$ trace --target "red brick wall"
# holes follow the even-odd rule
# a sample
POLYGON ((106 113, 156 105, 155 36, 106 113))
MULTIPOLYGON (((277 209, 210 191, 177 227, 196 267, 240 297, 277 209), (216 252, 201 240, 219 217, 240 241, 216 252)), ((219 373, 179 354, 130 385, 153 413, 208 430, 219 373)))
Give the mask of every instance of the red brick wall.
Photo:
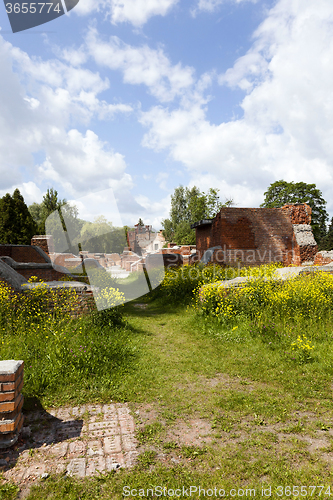
POLYGON ((28 268, 24 269, 20 268, 15 270, 27 279, 31 278, 32 276, 36 276, 40 279, 46 282, 51 281, 58 281, 63 277, 67 275, 64 273, 59 272, 52 268, 48 269, 44 269, 28 268))
POLYGON ((305 204, 287 204, 283 206, 280 210, 285 211, 288 215, 292 224, 311 224, 311 215, 312 209, 308 204, 304 203, 305 204))
POLYGON ((178 248, 173 248, 172 246, 170 247, 161 249, 158 253, 167 254, 179 254, 184 256, 187 255, 191 255, 191 250, 196 248, 195 245, 183 245, 178 248))
POLYGON ((205 226, 200 226, 196 228, 196 245, 197 253, 199 257, 199 260, 207 249, 214 246, 212 243, 213 237, 212 225, 203 225, 205 226))
POLYGON ((76 263, 72 261, 66 261, 66 259, 73 258, 77 258, 77 256, 73 254, 69 253, 64 253, 56 254, 58 253, 54 253, 50 255, 51 261, 52 259, 53 264, 68 268, 73 268, 77 266, 81 263, 81 259, 76 263))
POLYGON ((301 246, 303 247, 299 247, 300 257, 300 263, 307 262, 311 261, 312 263, 315 259, 315 255, 316 257, 318 247, 316 246, 310 247, 312 246, 301 246))
POLYGON ((131 264, 140 260, 141 260, 141 257, 136 256, 138 255, 134 255, 128 254, 130 255, 125 255, 121 256, 121 267, 127 271, 130 271, 130 266, 131 264))
POLYGON ((27 263, 31 262, 38 263, 44 263, 47 261, 38 252, 34 246, 26 245, 0 245, 0 256, 7 256, 11 257, 14 261, 27 263))
POLYGON ((77 303, 72 314, 73 317, 76 317, 81 316, 85 314, 88 314, 97 310, 93 294, 91 291, 84 291, 80 292, 76 291, 77 299, 77 303))
POLYGON ((52 235, 36 235, 32 237, 31 241, 31 245, 33 246, 37 246, 40 248, 48 255, 54 251, 53 239, 52 235), (50 248, 50 253, 49 250, 49 246, 50 248))
POLYGON ((281 261, 288 265, 292 262, 293 236, 293 230, 288 212, 284 210, 265 208, 222 208, 211 224, 197 227, 197 251, 201 258, 207 248, 221 246, 223 251, 217 250, 212 261, 234 263, 240 261, 248 265, 255 265, 267 263, 274 261, 281 261))

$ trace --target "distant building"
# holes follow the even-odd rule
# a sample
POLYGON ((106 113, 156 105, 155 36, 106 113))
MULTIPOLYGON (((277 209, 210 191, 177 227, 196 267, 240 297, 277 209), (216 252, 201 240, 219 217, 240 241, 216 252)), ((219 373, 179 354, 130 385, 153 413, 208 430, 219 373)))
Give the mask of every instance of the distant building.
POLYGON ((164 237, 162 233, 162 231, 155 233, 155 237, 152 241, 152 242, 147 245, 146 249, 146 253, 151 253, 160 251, 164 246, 166 242, 164 237))
POLYGON ((128 244, 130 250, 140 256, 144 255, 145 253, 149 253, 157 251, 161 249, 165 243, 165 240, 161 232, 157 233, 153 231, 151 225, 147 225, 143 226, 136 224, 133 229, 130 229, 127 234, 128 244))

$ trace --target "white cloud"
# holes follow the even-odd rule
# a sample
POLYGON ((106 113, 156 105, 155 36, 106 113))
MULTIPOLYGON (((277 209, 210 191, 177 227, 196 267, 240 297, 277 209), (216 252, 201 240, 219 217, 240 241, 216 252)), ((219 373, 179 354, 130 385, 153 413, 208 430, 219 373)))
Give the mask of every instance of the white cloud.
POLYGON ((73 12, 79 15, 86 15, 91 13, 92 12, 98 12, 102 11, 102 10, 110 7, 110 0, 81 0, 72 11, 73 12))
POLYGON ((77 67, 75 66, 79 66, 83 64, 87 61, 87 55, 82 46, 78 49, 71 48, 67 49, 62 49, 61 51, 57 45, 54 49, 55 52, 58 57, 64 60, 72 66, 77 67))
POLYGON ((91 28, 87 37, 87 47, 90 54, 95 60, 97 64, 108 67, 113 70, 122 70, 124 82, 132 85, 144 84, 149 88, 151 93, 163 102, 170 101, 177 95, 181 95, 189 89, 194 82, 193 74, 195 70, 188 66, 183 67, 180 63, 173 65, 163 52, 163 49, 154 50, 145 45, 141 47, 134 47, 123 42, 119 38, 115 36, 110 37, 109 41, 105 42, 98 38, 97 29, 91 28))
POLYGON ((87 130, 85 135, 81 134, 78 130, 73 129, 66 133, 63 130, 55 129, 49 142, 49 146, 47 149, 48 157, 39 168, 39 173, 42 180, 50 180, 62 184, 68 188, 68 182, 76 192, 88 189, 95 189, 108 183, 113 180, 119 180, 122 178, 126 168, 126 164, 123 155, 107 150, 106 144, 101 142, 93 131, 87 130))
POLYGON ((167 181, 169 178, 169 173, 167 172, 159 172, 156 178, 156 181, 161 189, 167 191, 168 191, 168 189, 166 185, 167 181))
MULTIPOLYGON (((270 183, 280 178, 317 184, 328 200, 333 199, 333 105, 332 92, 333 70, 333 37, 332 33, 333 7, 331 0, 318 0, 315 4, 310 0, 280 0, 254 34, 253 46, 248 53, 237 61, 219 80, 221 84, 238 87, 248 92, 241 105, 245 113, 242 118, 217 125, 210 123, 199 98, 171 111, 160 106, 142 114, 141 122, 149 128, 142 144, 156 150, 168 149, 172 159, 182 162, 188 169, 193 179, 209 178, 212 186, 229 186, 230 194, 240 196, 234 200, 243 206, 245 190, 252 190, 254 196, 251 201, 258 205, 263 201, 263 193, 270 183)), ((328 208, 333 212, 333 205, 331 201, 328 208)))
POLYGON ((103 10, 108 12, 110 18, 112 23, 115 24, 126 22, 130 23, 136 27, 140 27, 146 23, 151 17, 158 15, 163 16, 167 15, 170 11, 178 2, 178 0, 85 0, 80 2, 75 8, 74 13, 81 15, 86 15, 92 12, 99 12, 103 10))
POLYGON ((141 26, 147 22, 152 17, 158 15, 165 16, 178 2, 178 0, 111 0, 111 19, 114 24, 121 22, 129 22, 136 26, 141 26))
POLYGON ((257 3, 259 1, 257 0, 199 0, 197 5, 195 9, 192 12, 193 15, 196 15, 198 11, 202 11, 213 12, 218 9, 219 6, 228 2, 230 3, 232 2, 238 4, 247 1, 249 1, 253 3, 257 3))
MULTIPOLYGON (((140 213, 141 213, 140 217, 142 218, 145 224, 151 224, 154 229, 160 229, 162 219, 167 218, 169 214, 171 206, 171 200, 170 196, 168 196, 158 202, 154 202, 148 197, 143 195, 139 195, 134 198, 143 209, 140 213)), ((138 221, 136 219, 135 223, 138 221)))
POLYGON ((15 184, 11 186, 9 190, 4 189, 0 189, 0 197, 4 196, 8 192, 13 195, 14 189, 18 189, 23 197, 25 202, 28 206, 37 200, 41 200, 43 195, 39 187, 32 180, 28 182, 24 182, 19 184, 15 184))
POLYGON ((133 185, 131 177, 126 171, 126 163, 123 155, 112 150, 108 143, 101 141, 96 134, 88 128, 85 132, 80 132, 71 124, 76 123, 81 126, 89 123, 92 117, 109 120, 115 113, 127 113, 132 111, 132 106, 123 103, 111 104, 97 98, 98 94, 109 87, 109 82, 90 70, 75 68, 59 61, 31 58, 23 51, 6 42, 0 37, 0 62, 3 73, 0 83, 0 166, 1 180, 0 189, 12 191, 18 186, 29 203, 41 200, 40 186, 47 183, 53 185, 62 186, 67 196, 103 188, 108 185, 116 188, 119 195, 127 199, 133 185), (26 184, 22 177, 22 167, 32 180, 26 184), (38 165, 33 155, 47 158, 38 165))

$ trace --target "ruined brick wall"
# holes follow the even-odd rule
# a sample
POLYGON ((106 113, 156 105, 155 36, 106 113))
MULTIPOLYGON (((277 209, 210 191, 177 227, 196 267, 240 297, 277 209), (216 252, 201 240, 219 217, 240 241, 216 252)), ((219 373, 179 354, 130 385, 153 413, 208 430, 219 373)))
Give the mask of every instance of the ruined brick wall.
POLYGON ((52 268, 34 268, 32 267, 22 268, 21 267, 16 269, 17 272, 23 276, 28 280, 33 276, 37 277, 41 280, 46 282, 51 281, 59 281, 63 277, 67 276, 65 273, 59 272, 52 268))
POLYGON ((311 208, 308 204, 304 203, 302 204, 287 204, 283 206, 280 210, 282 210, 287 213, 290 220, 292 224, 311 224, 311 212, 312 212, 311 208))
POLYGON ((313 262, 314 264, 316 253, 317 255, 317 246, 313 247, 309 246, 302 246, 304 247, 299 247, 300 257, 299 264, 296 262, 293 263, 296 265, 301 265, 302 263, 309 262, 313 262))
POLYGON ((286 211, 267 208, 222 208, 210 224, 197 227, 197 252, 201 258, 206 250, 213 247, 222 246, 222 250, 215 250, 212 261, 220 263, 230 264, 241 262, 246 265, 257 265, 277 261, 290 265, 292 258, 293 228, 289 217, 286 211))
POLYGON ((69 269, 75 267, 81 263, 81 259, 76 255, 69 253, 52 253, 51 255, 50 253, 51 262, 52 260, 53 264, 68 268, 69 269), (67 259, 74 259, 77 258, 77 263, 76 263, 72 261, 67 261, 67 259))
POLYGON ((149 244, 153 242, 156 237, 156 233, 152 232, 152 226, 148 225, 142 226, 135 225, 135 229, 132 229, 127 232, 127 238, 128 246, 135 254, 141 255, 144 250, 149 244))
POLYGON ((313 236, 310 224, 311 220, 311 207, 305 203, 295 205, 286 205, 281 208, 223 208, 211 222, 205 221, 196 227, 197 239, 197 258, 201 260, 206 250, 216 247, 223 247, 219 249, 215 249, 212 253, 211 261, 222 264, 258 265, 273 262, 281 262, 287 266, 291 264, 300 265, 304 262, 313 261, 317 251, 317 246, 313 236))
POLYGON ((54 252, 53 236, 51 235, 34 235, 31 240, 31 245, 33 246, 37 246, 43 250, 47 255, 54 252))
POLYGON ((111 254, 106 254, 106 256, 110 265, 120 265, 121 263, 121 258, 119 254, 117 253, 113 253, 111 254))
POLYGON ((88 291, 76 291, 77 299, 76 305, 74 307, 74 311, 70 312, 73 317, 78 317, 87 314, 89 314, 97 310, 94 298, 92 292, 87 290, 88 291))
POLYGON ((39 251, 35 246, 25 245, 12 245, 0 244, 0 256, 7 256, 11 257, 14 261, 27 263, 31 262, 38 263, 44 263, 49 262, 48 256, 39 251))
POLYGON ((293 265, 300 265, 304 263, 310 263, 314 262, 318 247, 314 238, 311 226, 310 224, 293 224, 293 265))
MULTIPOLYGON (((142 258, 136 255, 130 254, 129 255, 125 255, 121 256, 121 268, 127 271, 131 271, 131 265, 135 263, 140 261, 144 262, 144 258, 142 261, 142 258)), ((135 267, 137 266, 133 266, 133 268, 135 267)))
POLYGON ((213 247, 212 241, 217 239, 217 235, 213 236, 214 231, 216 230, 212 230, 212 225, 203 225, 205 226, 200 226, 196 228, 196 246, 198 258, 200 260, 204 253, 207 249, 213 247))
POLYGON ((164 248, 158 251, 158 253, 167 254, 177 254, 185 256, 187 256, 191 255, 191 250, 195 250, 197 246, 193 245, 183 245, 177 248, 172 247, 164 248))
POLYGON ((319 252, 315 255, 314 264, 315 265, 325 265, 330 263, 333 262, 333 251, 322 251, 320 252, 319 252))

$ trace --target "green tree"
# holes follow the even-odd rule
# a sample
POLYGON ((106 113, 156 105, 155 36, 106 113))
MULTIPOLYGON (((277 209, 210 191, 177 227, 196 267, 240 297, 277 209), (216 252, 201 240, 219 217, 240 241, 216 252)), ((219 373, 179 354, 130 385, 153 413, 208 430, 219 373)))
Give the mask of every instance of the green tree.
POLYGON ((15 189, 12 197, 8 192, 4 197, 0 199, 0 244, 30 244, 32 236, 36 233, 37 227, 19 190, 15 189))
POLYGON ((176 227, 176 229, 174 233, 174 241, 179 245, 195 245, 196 243, 196 239, 195 230, 191 229, 191 227, 189 223, 185 221, 181 221, 176 227))
POLYGON ((106 220, 104 216, 99 217, 95 218, 94 222, 85 222, 81 230, 79 238, 78 238, 82 244, 82 249, 92 252, 105 253, 121 253, 126 245, 127 247, 126 228, 122 228, 114 227, 112 223, 106 220))
MULTIPOLYGON (((48 188, 46 193, 43 197, 41 204, 34 203, 29 206, 29 211, 36 223, 39 234, 45 234, 45 221, 51 214, 65 205, 69 207, 70 206, 65 204, 68 202, 64 199, 58 199, 58 192, 53 188, 48 188)), ((77 208, 72 206, 72 215, 77 217, 77 208)), ((71 210, 68 207, 67 210, 71 210)))
POLYGON ((297 183, 280 180, 272 183, 264 194, 265 198, 264 203, 259 206, 263 207, 272 208, 277 208, 289 203, 307 203, 312 208, 311 220, 311 224, 314 236, 318 244, 326 234, 326 223, 328 219, 328 214, 326 210, 326 201, 323 199, 321 190, 317 189, 315 184, 309 184, 302 182, 297 183))
POLYGON ((67 204, 61 206, 61 208, 54 210, 46 219, 44 223, 46 233, 53 235, 54 249, 55 252, 68 252, 76 254, 77 252, 77 245, 80 241, 80 235, 81 229, 85 222, 78 218, 78 211, 76 206, 72 206, 67 204))
POLYGON ((145 226, 144 225, 144 223, 140 217, 137 224, 137 225, 141 227, 145 226))
POLYGON ((37 228, 37 233, 43 221, 42 205, 41 203, 39 204, 35 202, 28 207, 28 209, 29 211, 36 224, 37 228))
POLYGON ((196 186, 190 189, 179 186, 171 197, 171 204, 170 217, 162 221, 163 228, 163 234, 167 241, 173 241, 178 244, 195 244, 195 230, 191 229, 191 224, 200 220, 214 217, 219 210, 224 206, 230 206, 233 201, 227 200, 223 205, 218 194, 219 190, 210 188, 208 193, 201 192, 196 186))
POLYGON ((325 250, 330 251, 328 250, 333 250, 333 216, 331 219, 330 225, 329 225, 327 234, 322 238, 318 247, 319 250, 325 250))

